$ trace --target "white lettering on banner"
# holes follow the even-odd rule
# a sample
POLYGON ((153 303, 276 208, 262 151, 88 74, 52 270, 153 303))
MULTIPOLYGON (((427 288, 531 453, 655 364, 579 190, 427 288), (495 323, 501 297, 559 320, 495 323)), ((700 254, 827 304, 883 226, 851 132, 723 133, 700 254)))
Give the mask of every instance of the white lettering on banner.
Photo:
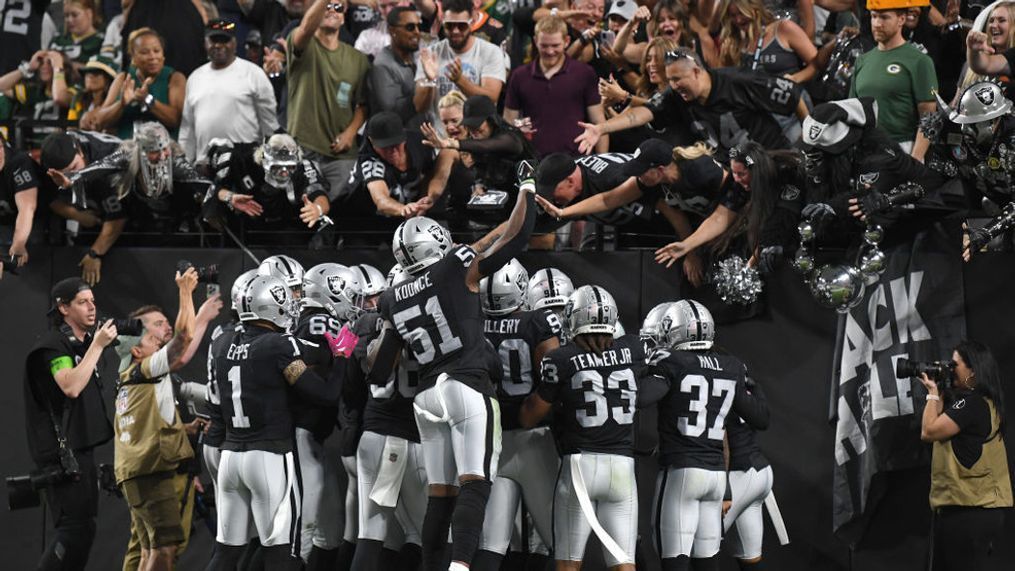
POLYGON ((855 320, 852 314, 847 314, 843 340, 839 382, 840 386, 856 379, 866 370, 868 379, 857 389, 860 410, 853 412, 845 394, 840 394, 837 405, 838 418, 836 432, 836 463, 841 465, 849 461, 851 456, 845 445, 847 441, 855 454, 862 454, 867 448, 867 436, 871 422, 885 418, 912 415, 914 410, 910 379, 894 379, 895 394, 885 394, 879 371, 888 370, 893 377, 897 360, 908 357, 907 344, 933 339, 916 306, 922 284, 923 271, 916 271, 907 276, 894 279, 887 284, 891 296, 886 295, 885 284, 880 284, 869 294, 867 302, 867 316, 872 336, 867 335, 862 325, 855 320), (890 362, 890 368, 883 365, 879 368, 878 363, 890 362))

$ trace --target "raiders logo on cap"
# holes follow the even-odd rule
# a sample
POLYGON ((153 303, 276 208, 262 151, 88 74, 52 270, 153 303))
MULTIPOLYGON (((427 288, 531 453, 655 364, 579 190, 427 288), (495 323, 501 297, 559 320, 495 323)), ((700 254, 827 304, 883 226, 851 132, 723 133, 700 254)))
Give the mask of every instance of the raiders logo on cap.
POLYGON ((332 275, 327 277, 327 284, 329 289, 333 294, 337 295, 341 293, 345 288, 346 284, 345 280, 340 276, 336 275, 332 275))
POLYGON ((985 106, 991 106, 995 100, 995 93, 991 86, 987 85, 977 89, 974 93, 975 97, 985 106))
POLYGON ((269 291, 275 301, 280 305, 284 304, 286 300, 286 292, 284 288, 276 285, 271 287, 269 291))

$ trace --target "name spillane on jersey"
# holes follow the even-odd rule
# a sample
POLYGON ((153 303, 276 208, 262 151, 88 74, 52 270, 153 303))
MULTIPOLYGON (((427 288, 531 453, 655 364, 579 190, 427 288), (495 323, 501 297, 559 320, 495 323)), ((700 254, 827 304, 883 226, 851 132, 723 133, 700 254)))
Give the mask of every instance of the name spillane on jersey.
POLYGON ((632 455, 637 387, 637 381, 645 372, 645 357, 641 341, 636 335, 625 335, 615 341, 611 348, 600 355, 586 352, 573 343, 560 347, 544 357, 541 366, 541 383, 536 389, 544 401, 560 404, 554 419, 554 431, 562 454, 593 452, 632 455))
MULTIPOLYGON (((366 405, 363 414, 362 430, 389 436, 404 438, 413 442, 420 441, 413 408, 413 401, 419 385, 419 366, 409 355, 406 348, 386 385, 369 385, 366 405)), ((353 353, 355 363, 351 364, 346 382, 357 382, 366 384, 364 367, 368 344, 376 339, 380 330, 381 318, 377 312, 368 312, 361 316, 353 326, 353 332, 361 338, 353 353)))
POLYGON ((701 468, 711 470, 726 470, 723 452, 726 418, 732 407, 738 390, 743 390, 745 366, 737 357, 714 351, 693 352, 687 351, 657 350, 653 355, 650 373, 668 383, 670 389, 659 403, 660 464, 664 466, 701 468))
POLYGON ((498 353, 503 369, 503 379, 496 385, 497 397, 501 411, 501 423, 504 430, 520 429, 519 414, 524 400, 533 390, 534 382, 538 377, 538 364, 532 362, 532 355, 538 345, 553 337, 559 337, 561 330, 560 318, 550 310, 540 310, 519 312, 511 315, 485 319, 484 330, 487 338, 498 353))
POLYGON ((379 305, 381 315, 392 323, 420 366, 420 392, 435 385, 437 376, 444 373, 488 396, 493 396, 493 390, 484 354, 483 317, 478 292, 470 291, 466 284, 466 273, 476 254, 469 246, 455 246, 445 257, 430 266, 417 276, 385 291, 380 298, 379 305))
MULTIPOLYGON (((324 308, 306 308, 300 315, 292 333, 297 339, 301 340, 300 348, 302 360, 323 378, 330 379, 333 367, 344 365, 336 363, 324 334, 329 333, 334 336, 338 335, 342 326, 339 320, 333 317, 324 308)), ((290 406, 295 426, 311 431, 317 439, 323 441, 335 428, 338 403, 333 406, 324 406, 310 402, 294 391, 290 393, 290 406)))
POLYGON ((222 413, 227 429, 226 439, 221 448, 234 451, 261 450, 277 453, 285 453, 292 450, 293 426, 289 409, 288 386, 282 373, 286 367, 301 356, 300 343, 295 337, 251 325, 238 333, 229 345, 224 356, 216 361, 216 370, 222 413))
POLYGON ((210 424, 204 438, 204 445, 217 447, 221 446, 225 438, 226 432, 225 420, 221 410, 221 394, 216 369, 216 362, 226 357, 229 347, 237 333, 243 329, 241 323, 228 323, 216 327, 212 332, 207 361, 208 387, 208 398, 207 407, 210 424))

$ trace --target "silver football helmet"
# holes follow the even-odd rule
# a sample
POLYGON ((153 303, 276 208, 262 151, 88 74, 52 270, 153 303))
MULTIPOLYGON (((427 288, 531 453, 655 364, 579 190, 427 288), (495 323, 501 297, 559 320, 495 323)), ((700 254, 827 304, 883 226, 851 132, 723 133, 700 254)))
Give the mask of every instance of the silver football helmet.
POLYGON ((261 320, 270 322, 284 330, 289 329, 297 317, 297 304, 293 298, 290 289, 281 279, 271 276, 258 275, 248 283, 241 294, 238 313, 241 321, 250 321, 261 320))
POLYGON ((554 308, 561 308, 565 306, 569 297, 574 291, 573 283, 569 277, 561 271, 555 268, 544 268, 536 272, 530 279, 528 285, 527 301, 529 309, 554 308))
POLYGON ((258 275, 258 269, 251 269, 239 275, 233 283, 230 294, 231 304, 232 310, 239 311, 239 304, 240 298, 245 288, 253 278, 258 275))
POLYGON ((1012 107, 1012 102, 1004 96, 1004 92, 1000 86, 992 82, 982 81, 973 84, 964 91, 959 101, 957 108, 949 113, 949 119, 955 123, 962 125, 990 121, 1008 113, 1012 107))
POLYGON ((355 273, 359 280, 364 297, 369 298, 383 293, 388 287, 386 276, 380 272, 380 270, 373 266, 368 264, 357 264, 348 268, 355 273))
POLYGON ((618 307, 612 295, 600 286, 586 285, 577 289, 569 297, 564 310, 564 317, 572 337, 583 334, 602 334, 611 335, 615 334, 618 317, 618 307))
POLYGON ((613 335, 614 338, 616 339, 626 335, 626 331, 619 319, 615 324, 615 329, 613 335))
POLYGON ((655 306, 649 311, 644 319, 638 336, 652 348, 663 345, 665 341, 661 333, 660 328, 661 322, 667 310, 672 304, 672 302, 665 302, 655 306))
POLYGON ((715 331, 714 321, 708 309, 699 302, 692 300, 680 300, 670 305, 660 321, 660 335, 664 338, 666 346, 678 350, 700 350, 709 349, 714 345, 715 331))
POLYGON ((282 280, 298 296, 304 280, 305 271, 301 264, 291 257, 286 255, 275 255, 264 259, 261 263, 258 269, 258 274, 264 276, 273 276, 282 280))
POLYGON ((526 292, 529 280, 527 271, 517 259, 512 258, 507 264, 490 276, 483 278, 480 282, 480 295, 483 311, 489 316, 501 316, 509 314, 519 309, 526 303, 526 292))
POLYGON ((362 286, 355 272, 343 265, 335 263, 323 263, 315 266, 306 272, 303 284, 303 293, 302 302, 304 307, 320 307, 326 309, 333 317, 348 322, 355 320, 362 311, 363 299, 362 286))
POLYGON ((411 275, 403 269, 401 265, 396 263, 389 271, 386 277, 387 285, 389 288, 399 283, 412 279, 411 275))
POLYGON ((392 251, 397 262, 410 274, 414 275, 443 258, 453 245, 452 239, 449 231, 438 223, 430 218, 420 216, 406 220, 398 226, 394 234, 392 242, 392 251))
POLYGON ((172 141, 166 128, 160 123, 152 121, 148 122, 134 123, 134 141, 136 145, 137 159, 142 181, 140 192, 150 198, 171 194, 173 186, 173 150, 172 141))
POLYGON ((283 133, 278 133, 273 135, 260 147, 259 162, 263 168, 265 181, 272 186, 278 188, 284 188, 288 186, 292 176, 302 159, 302 154, 300 148, 291 135, 283 133))

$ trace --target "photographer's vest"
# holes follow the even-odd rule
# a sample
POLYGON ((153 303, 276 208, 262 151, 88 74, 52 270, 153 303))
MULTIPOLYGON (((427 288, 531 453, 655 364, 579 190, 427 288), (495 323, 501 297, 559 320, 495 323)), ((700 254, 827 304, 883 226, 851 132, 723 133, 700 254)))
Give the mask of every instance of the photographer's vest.
POLYGON ((147 367, 150 360, 146 359, 139 363, 134 363, 120 374, 120 385, 117 390, 115 420, 114 472, 118 484, 128 479, 160 472, 175 471, 181 461, 192 458, 194 454, 177 411, 173 412, 173 423, 169 424, 161 416, 155 388, 160 380, 150 378, 147 367))
POLYGON ((113 435, 102 391, 102 380, 113 380, 118 359, 112 347, 105 348, 93 374, 77 398, 67 398, 59 388, 47 364, 33 363, 43 351, 49 350, 72 357, 76 366, 83 357, 91 343, 91 335, 82 342, 76 339, 68 326, 63 325, 46 333, 29 353, 26 363, 24 379, 24 393, 26 428, 30 452, 34 461, 40 466, 58 461, 56 439, 52 422, 46 406, 47 398, 67 441, 68 447, 73 450, 87 450, 109 441, 113 435))
POLYGON ((988 508, 1013 507, 1013 496, 1005 446, 999 431, 1000 419, 991 400, 985 399, 989 408, 991 419, 991 436, 983 443, 981 456, 972 467, 966 468, 958 460, 954 453, 950 440, 935 442, 933 448, 931 475, 930 506, 934 508, 945 506, 962 506, 988 508))

